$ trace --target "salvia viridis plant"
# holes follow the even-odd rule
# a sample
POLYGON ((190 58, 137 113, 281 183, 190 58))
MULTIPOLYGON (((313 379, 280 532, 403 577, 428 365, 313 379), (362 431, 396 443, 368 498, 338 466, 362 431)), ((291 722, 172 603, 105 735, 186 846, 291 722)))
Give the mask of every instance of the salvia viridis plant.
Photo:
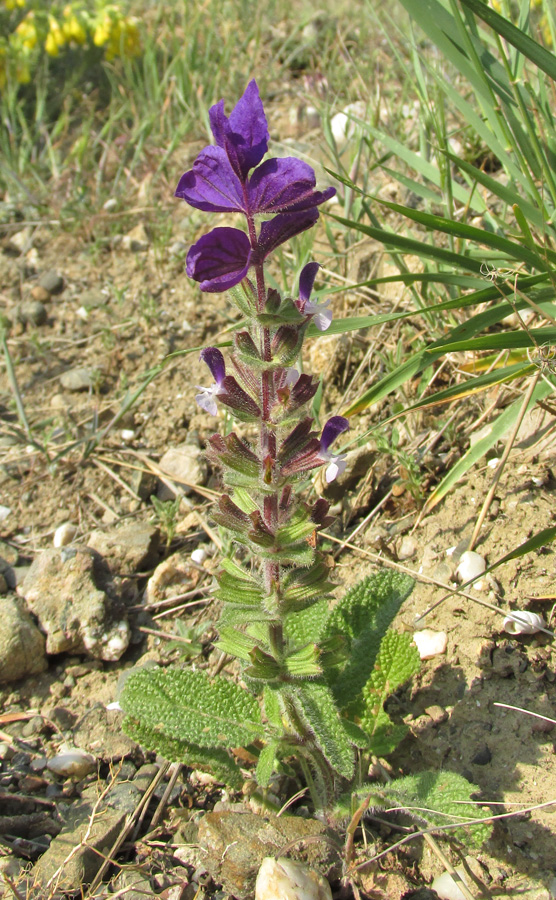
MULTIPOLYGON (((275 249, 318 222, 319 207, 334 194, 334 189, 316 190, 315 172, 297 158, 265 158, 270 134, 257 86, 253 80, 228 118, 222 101, 210 109, 210 122, 216 145, 205 147, 179 182, 175 195, 205 213, 243 214, 246 230, 218 225, 193 244, 187 256, 187 272, 205 292, 227 291, 244 320, 235 333, 229 362, 215 346, 200 353, 214 380, 210 387, 199 388, 197 403, 213 416, 221 403, 252 438, 232 432, 210 438, 209 459, 221 469, 225 488, 212 517, 232 535, 236 555, 222 560, 216 595, 223 605, 217 647, 242 664, 240 680, 183 667, 139 669, 128 677, 120 699, 127 732, 146 747, 172 760, 207 771, 234 788, 254 774, 243 770, 237 748, 246 748, 257 761, 254 777, 262 789, 268 787, 274 773, 291 773, 307 786, 316 812, 331 817, 370 792, 365 777, 370 758, 391 753, 405 732, 404 725, 392 722, 383 706, 389 695, 418 669, 419 655, 410 637, 387 629, 414 585, 408 576, 387 570, 366 578, 334 604, 328 568, 315 546, 314 533, 331 522, 325 499, 309 502, 302 496, 309 473, 322 466, 329 483, 343 470, 344 460, 332 447, 349 426, 345 417, 333 416, 318 434, 308 407, 318 388, 318 379, 295 368, 309 324, 326 331, 333 317, 327 305, 310 300, 319 265, 311 261, 302 270, 296 297, 284 297, 266 284, 265 265, 275 249)), ((475 808, 464 803, 473 787, 461 777, 445 772, 407 777, 373 790, 373 806, 436 807, 438 817, 475 815, 475 808)))

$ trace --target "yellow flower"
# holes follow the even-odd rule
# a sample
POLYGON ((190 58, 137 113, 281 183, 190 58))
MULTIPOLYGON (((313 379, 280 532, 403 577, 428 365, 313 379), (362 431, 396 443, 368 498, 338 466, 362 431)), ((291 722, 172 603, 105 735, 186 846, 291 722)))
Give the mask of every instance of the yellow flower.
POLYGON ((4 0, 5 8, 9 11, 13 10, 16 8, 23 8, 25 5, 25 0, 4 0))
POLYGON ((72 14, 66 18, 62 25, 62 31, 65 38, 69 41, 73 41, 78 44, 83 45, 87 39, 87 34, 82 24, 74 14, 72 14))
POLYGON ((59 52, 59 48, 57 43, 52 32, 49 32, 46 38, 45 43, 45 49, 48 54, 53 57, 58 56, 59 52))
POLYGON ((15 34, 17 34, 21 40, 22 46, 27 50, 31 50, 36 46, 38 38, 33 12, 31 10, 27 15, 19 24, 15 30, 15 34))
POLYGON ((491 0, 492 6, 495 11, 500 14, 502 10, 501 9, 501 4, 500 0, 491 0))

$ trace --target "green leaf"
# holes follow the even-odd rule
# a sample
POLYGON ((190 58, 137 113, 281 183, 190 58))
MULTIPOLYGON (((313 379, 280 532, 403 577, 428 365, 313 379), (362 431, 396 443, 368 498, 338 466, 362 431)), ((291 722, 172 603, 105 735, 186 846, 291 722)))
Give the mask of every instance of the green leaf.
POLYGON ((311 732, 317 745, 334 769, 346 778, 351 778, 354 772, 355 760, 354 749, 331 692, 326 685, 315 682, 306 682, 296 690, 293 695, 296 708, 300 713, 305 725, 311 732))
POLYGON ((300 646, 312 640, 318 641, 329 614, 327 600, 324 599, 313 603, 305 609, 301 609, 292 614, 287 616, 284 630, 286 635, 294 645, 300 646))
POLYGON ((283 730, 282 714, 280 706, 278 690, 268 685, 264 687, 263 698, 264 714, 269 725, 281 733, 283 730))
POLYGON ((225 750, 221 748, 206 748, 181 740, 170 738, 128 716, 123 721, 124 731, 145 749, 159 754, 166 759, 173 762, 177 762, 213 775, 218 780, 236 789, 241 789, 244 779, 238 766, 225 750))
POLYGON ((247 662, 250 662, 251 658, 250 654, 255 646, 260 646, 260 642, 249 635, 232 627, 225 626, 220 628, 219 633, 219 639, 214 645, 223 652, 247 662))
POLYGON ((406 732, 406 727, 393 724, 383 707, 388 696, 420 669, 420 658, 418 650, 409 635, 388 631, 383 638, 373 671, 363 690, 365 708, 359 723, 369 736, 371 751, 378 756, 385 756, 393 751, 406 732))
POLYGON ((314 643, 310 643, 288 654, 284 661, 285 668, 291 677, 298 678, 303 678, 320 676, 322 673, 322 668, 319 662, 320 655, 318 646, 314 643))
MULTIPOLYGON (((384 799, 402 809, 414 810, 417 817, 432 825, 444 825, 462 820, 462 828, 465 824, 465 819, 481 818, 480 807, 470 801, 471 794, 479 791, 477 787, 458 774, 446 771, 440 772, 425 772, 396 779, 383 789, 384 799)), ((478 846, 490 836, 491 826, 487 824, 479 824, 473 826, 467 833, 469 842, 478 846)))
POLYGON ((256 770, 256 779, 258 784, 263 788, 268 786, 272 775, 274 771, 277 752, 279 747, 279 741, 271 741, 260 752, 256 770))
POLYGON ((165 737, 205 747, 223 746, 227 748, 246 745, 264 734, 259 707, 255 697, 232 682, 223 678, 209 679, 204 673, 172 667, 164 669, 155 668, 142 670, 132 673, 126 681, 119 701, 126 715, 150 730, 165 737))
POLYGON ((372 672, 383 637, 402 604, 412 591, 414 583, 410 576, 384 569, 374 575, 368 576, 347 592, 330 614, 321 638, 331 637, 338 634, 343 635, 349 643, 349 655, 345 664, 327 671, 327 677, 339 706, 356 715, 364 710, 362 691, 372 672))

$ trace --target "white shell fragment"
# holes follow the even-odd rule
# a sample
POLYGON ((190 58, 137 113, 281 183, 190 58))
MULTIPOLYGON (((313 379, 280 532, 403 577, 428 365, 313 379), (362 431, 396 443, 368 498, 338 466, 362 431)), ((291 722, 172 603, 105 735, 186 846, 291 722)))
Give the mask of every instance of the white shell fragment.
POLYGON ((418 650, 421 659, 426 660, 445 653, 447 648, 447 634, 444 632, 436 632, 428 629, 424 629, 414 633, 413 638, 418 650))
POLYGON ((311 900, 332 900, 332 893, 329 885, 322 875, 308 868, 305 864, 282 857, 277 859, 268 857, 263 860, 257 877, 255 891, 255 900, 311 900))
POLYGON ((199 547, 192 552, 190 557, 192 561, 200 565, 206 560, 208 555, 205 549, 201 547, 199 547))
MULTIPOLYGON (((437 893, 441 900, 466 900, 466 897, 458 883, 448 872, 445 872, 435 878, 431 886, 433 890, 437 893)), ((467 887, 467 877, 463 866, 460 866, 455 870, 460 877, 467 887)))
POLYGON ((69 522, 65 522, 56 529, 53 539, 53 544, 55 548, 60 548, 72 543, 76 536, 78 531, 77 526, 69 522))
POLYGON ((526 611, 517 611, 512 611, 512 616, 505 617, 503 625, 504 629, 507 633, 515 635, 524 634, 532 634, 536 633, 541 629, 546 627, 545 621, 541 615, 526 611))
POLYGON ((47 762, 47 768, 56 775, 67 778, 71 777, 81 779, 95 770, 97 765, 95 757, 81 749, 75 748, 61 752, 47 762))
POLYGON ((479 578, 485 572, 486 566, 486 561, 481 555, 474 551, 465 551, 462 555, 456 573, 463 583, 479 578))

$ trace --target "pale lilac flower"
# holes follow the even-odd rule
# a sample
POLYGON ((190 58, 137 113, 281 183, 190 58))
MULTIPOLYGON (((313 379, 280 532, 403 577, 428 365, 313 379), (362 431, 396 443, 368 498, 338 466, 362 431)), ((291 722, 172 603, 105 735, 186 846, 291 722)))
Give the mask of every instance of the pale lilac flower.
POLYGON ((329 327, 332 321, 332 311, 328 309, 331 301, 328 300, 322 303, 318 303, 311 301, 310 297, 313 287, 315 278, 319 268, 319 264, 314 261, 305 265, 300 275, 299 286, 299 299, 296 304, 299 311, 304 315, 311 316, 314 324, 317 329, 322 332, 326 331, 329 327))
POLYGON ((318 330, 322 332, 326 331, 330 326, 333 316, 332 311, 328 309, 331 301, 329 299, 321 303, 316 303, 310 300, 305 303, 304 310, 304 314, 312 316, 313 323, 318 330))
POLYGON ((319 455, 322 463, 328 463, 325 473, 325 479, 328 484, 333 481, 344 472, 347 464, 344 454, 334 454, 330 453, 329 448, 339 435, 349 429, 349 424, 346 418, 342 416, 333 416, 324 426, 320 441, 320 448, 319 455))
POLYGON ((221 352, 218 348, 209 347, 202 350, 200 355, 200 359, 207 364, 215 380, 214 384, 208 387, 196 385, 199 392, 195 398, 198 405, 212 416, 216 416, 218 411, 216 402, 216 398, 221 390, 226 375, 224 358, 221 352))

